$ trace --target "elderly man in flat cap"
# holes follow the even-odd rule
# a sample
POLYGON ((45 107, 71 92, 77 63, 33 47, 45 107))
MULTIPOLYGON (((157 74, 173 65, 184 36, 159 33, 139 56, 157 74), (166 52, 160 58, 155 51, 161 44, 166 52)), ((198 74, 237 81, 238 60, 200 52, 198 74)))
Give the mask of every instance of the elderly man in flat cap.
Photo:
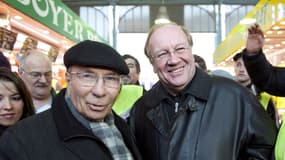
POLYGON ((117 160, 125 160, 142 159, 134 142, 133 136, 125 121, 115 114, 112 110, 112 106, 121 88, 120 80, 121 74, 128 74, 129 70, 126 64, 119 54, 111 47, 105 44, 93 41, 86 40, 70 48, 64 56, 64 63, 67 69, 66 77, 68 85, 66 89, 61 90, 54 100, 51 109, 24 120, 7 130, 0 139, 0 159, 5 160, 104 160, 112 159, 117 160))

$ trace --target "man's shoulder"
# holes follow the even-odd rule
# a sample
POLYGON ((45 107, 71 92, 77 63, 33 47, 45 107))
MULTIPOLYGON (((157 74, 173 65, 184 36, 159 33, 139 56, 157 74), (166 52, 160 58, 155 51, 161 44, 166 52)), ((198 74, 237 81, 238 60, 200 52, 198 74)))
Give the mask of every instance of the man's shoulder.
POLYGON ((217 76, 213 76, 212 79, 213 84, 212 87, 214 89, 229 91, 237 91, 242 92, 247 90, 246 88, 241 85, 237 82, 231 79, 223 77, 217 76))
POLYGON ((159 99, 158 97, 160 92, 161 92, 159 86, 157 85, 155 86, 154 86, 149 90, 142 95, 136 102, 136 104, 152 105, 155 105, 156 102, 160 100, 159 99))

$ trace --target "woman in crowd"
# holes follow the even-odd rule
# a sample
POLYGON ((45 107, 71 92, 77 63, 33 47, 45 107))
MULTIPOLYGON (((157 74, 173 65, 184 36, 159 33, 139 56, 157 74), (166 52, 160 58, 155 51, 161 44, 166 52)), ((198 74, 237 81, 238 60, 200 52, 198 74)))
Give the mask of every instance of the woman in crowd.
POLYGON ((30 94, 21 78, 15 73, 4 67, 0 67, 0 137, 6 128, 13 125, 20 120, 27 117, 35 114, 35 112, 34 108, 30 94))

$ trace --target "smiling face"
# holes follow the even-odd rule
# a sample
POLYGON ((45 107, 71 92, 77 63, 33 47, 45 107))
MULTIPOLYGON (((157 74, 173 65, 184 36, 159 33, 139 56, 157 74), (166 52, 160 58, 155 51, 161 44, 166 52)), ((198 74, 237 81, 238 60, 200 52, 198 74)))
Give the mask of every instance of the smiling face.
POLYGON ((191 81, 194 75, 195 71, 195 65, 194 58, 192 54, 192 45, 190 45, 185 34, 180 26, 168 24, 170 25, 165 25, 157 29, 150 35, 147 48, 147 52, 150 58, 150 60, 153 66, 154 72, 157 73, 160 80, 168 89, 173 95, 185 88, 187 84, 191 81), (159 56, 164 54, 163 58, 159 58, 162 56, 159 56))
POLYGON ((9 126, 13 125, 18 121, 19 121, 23 113, 24 104, 23 100, 15 86, 12 82, 0 80, 0 125, 5 126, 9 126))
POLYGON ((112 106, 120 90, 121 85, 114 85, 113 81, 117 79, 112 79, 112 77, 120 77, 117 73, 110 70, 90 67, 86 67, 72 66, 68 72, 73 74, 67 74, 68 88, 68 92, 74 105, 78 111, 80 113, 86 118, 92 121, 101 121, 111 112, 112 106), (90 82, 89 80, 88 84, 83 82, 87 79, 90 79, 90 72, 92 75, 96 75, 96 77, 101 77, 97 79, 97 80, 90 82), (88 73, 83 76, 75 73, 88 73), (112 87, 110 87, 110 83, 112 83, 112 87), (94 83, 94 85, 89 85, 94 83), (81 79, 84 78, 85 80, 81 79))

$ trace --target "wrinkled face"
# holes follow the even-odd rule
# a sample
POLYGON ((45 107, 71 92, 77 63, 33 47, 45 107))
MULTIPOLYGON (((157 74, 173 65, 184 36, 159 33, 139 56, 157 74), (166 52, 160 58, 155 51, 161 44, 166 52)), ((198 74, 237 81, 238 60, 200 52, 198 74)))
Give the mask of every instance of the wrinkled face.
POLYGON ((0 125, 6 126, 10 126, 15 124, 21 117, 23 113, 24 104, 22 98, 19 93, 15 86, 12 82, 4 81, 0 81, 0 125))
POLYGON ((247 82, 249 83, 244 85, 248 85, 251 81, 250 78, 246 69, 243 61, 242 58, 239 58, 235 63, 234 67, 235 75, 236 80, 241 83, 247 82))
POLYGON ((139 73, 137 71, 136 64, 135 60, 131 59, 132 58, 128 58, 126 59, 125 60, 125 61, 129 69, 129 75, 131 79, 131 83, 134 84, 139 80, 139 73))
POLYGON ((21 75, 21 76, 28 88, 31 93, 33 99, 37 99, 39 100, 46 99, 50 97, 50 93, 52 80, 52 68, 51 63, 41 57, 37 57, 31 58, 32 57, 27 57, 26 64, 24 70, 21 75))
POLYGON ((192 46, 189 45, 187 38, 183 31, 178 26, 172 25, 167 25, 161 27, 154 31, 149 40, 148 49, 148 53, 150 57, 150 60, 153 66, 154 72, 157 73, 160 80, 173 94, 175 94, 185 88, 187 84, 191 81, 194 75, 195 71, 195 65, 194 58, 192 54, 192 46))
POLYGON ((69 70, 67 74, 68 88, 68 92, 70 96, 72 101, 79 113, 81 113, 83 116, 92 121, 101 121, 111 112, 112 106, 116 98, 119 93, 121 85, 120 84, 120 75, 110 70, 105 69, 101 69, 89 67, 72 66, 69 70))

